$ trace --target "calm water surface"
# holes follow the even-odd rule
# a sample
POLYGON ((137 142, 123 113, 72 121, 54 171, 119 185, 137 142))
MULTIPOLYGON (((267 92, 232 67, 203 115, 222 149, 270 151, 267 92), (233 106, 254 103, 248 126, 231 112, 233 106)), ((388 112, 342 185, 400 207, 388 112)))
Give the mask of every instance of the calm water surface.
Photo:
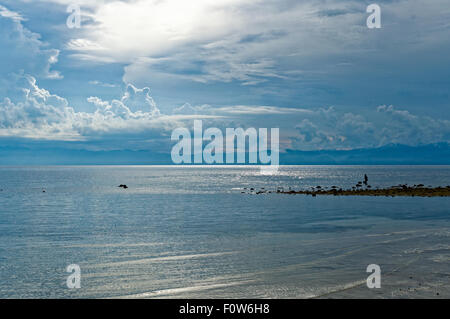
POLYGON ((450 198, 316 197, 269 194, 261 195, 240 194, 244 188, 261 188, 329 186, 352 187, 367 174, 372 187, 385 187, 402 183, 438 186, 450 185, 450 166, 285 166, 275 175, 261 175, 258 168, 240 167, 108 167, 0 167, 0 298, 101 298, 124 297, 165 298, 297 298, 320 297, 431 297, 450 297, 450 198), (368 264, 379 264, 382 269, 382 289, 370 290, 365 286, 368 264), (69 290, 66 285, 66 266, 77 263, 81 268, 81 289, 69 290), (118 184, 128 184, 127 190, 118 188, 118 184))

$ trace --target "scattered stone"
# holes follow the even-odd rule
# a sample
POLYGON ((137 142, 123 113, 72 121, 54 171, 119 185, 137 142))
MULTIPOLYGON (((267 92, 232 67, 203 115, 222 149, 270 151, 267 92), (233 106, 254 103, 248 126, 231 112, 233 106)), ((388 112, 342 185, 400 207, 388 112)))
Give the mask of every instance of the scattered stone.
MULTIPOLYGON (((275 193, 288 194, 321 195, 348 196, 378 196, 395 197, 399 196, 420 197, 450 197, 450 188, 444 187, 427 188, 423 187, 420 188, 416 187, 410 187, 406 185, 394 186, 387 188, 374 188, 369 185, 365 188, 357 188, 353 186, 351 189, 333 188, 329 189, 325 189, 320 186, 315 187, 310 190, 293 190, 289 188, 289 190, 277 189, 275 193)), ((267 193, 267 191, 265 190, 257 193, 267 193)))

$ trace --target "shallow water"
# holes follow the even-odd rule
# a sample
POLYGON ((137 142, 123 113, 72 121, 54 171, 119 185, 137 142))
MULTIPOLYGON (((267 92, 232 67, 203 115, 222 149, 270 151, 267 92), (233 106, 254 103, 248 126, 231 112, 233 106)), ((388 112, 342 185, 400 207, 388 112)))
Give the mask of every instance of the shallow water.
POLYGON ((351 187, 367 174, 372 187, 383 187, 406 183, 445 186, 450 184, 450 166, 283 166, 277 175, 262 175, 258 167, 108 167, 0 167, 0 297, 41 298, 94 298, 127 297, 160 298, 297 298, 320 297, 450 297, 450 198, 362 197, 313 197, 272 194, 258 195, 240 194, 245 187, 273 189, 280 187, 307 188, 319 185, 328 186, 351 187), (369 264, 379 264, 382 270, 382 289, 368 289, 365 283, 367 277, 366 268, 369 264), (77 263, 81 268, 81 289, 68 289, 66 285, 66 266, 77 263), (128 189, 117 188, 118 184, 128 184, 128 189))

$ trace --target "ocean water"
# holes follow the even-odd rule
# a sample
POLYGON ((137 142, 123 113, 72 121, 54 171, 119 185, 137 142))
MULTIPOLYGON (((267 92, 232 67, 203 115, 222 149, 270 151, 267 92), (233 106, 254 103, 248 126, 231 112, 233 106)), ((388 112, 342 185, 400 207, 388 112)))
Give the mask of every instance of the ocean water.
POLYGON ((321 298, 357 297, 378 298, 411 298, 450 297, 450 198, 362 197, 309 196, 272 194, 254 195, 241 193, 244 188, 267 189, 327 186, 351 187, 367 174, 372 187, 383 187, 405 183, 438 186, 450 185, 450 166, 282 166, 278 174, 262 175, 258 167, 242 167, 99 166, 93 167, 0 167, 0 298, 321 298), (381 268, 382 289, 369 289, 366 285, 368 264, 378 264, 381 268), (66 266, 77 263, 81 269, 81 289, 68 289, 66 266), (128 184, 128 189, 117 188, 121 184, 128 184))

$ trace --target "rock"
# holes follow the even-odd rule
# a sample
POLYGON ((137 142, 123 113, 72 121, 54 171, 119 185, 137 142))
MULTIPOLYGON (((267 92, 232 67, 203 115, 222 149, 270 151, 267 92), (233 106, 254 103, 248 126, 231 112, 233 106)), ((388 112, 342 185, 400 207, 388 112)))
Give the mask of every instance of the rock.
POLYGON ((129 187, 127 185, 123 184, 122 184, 117 187, 121 188, 126 189, 129 187))

